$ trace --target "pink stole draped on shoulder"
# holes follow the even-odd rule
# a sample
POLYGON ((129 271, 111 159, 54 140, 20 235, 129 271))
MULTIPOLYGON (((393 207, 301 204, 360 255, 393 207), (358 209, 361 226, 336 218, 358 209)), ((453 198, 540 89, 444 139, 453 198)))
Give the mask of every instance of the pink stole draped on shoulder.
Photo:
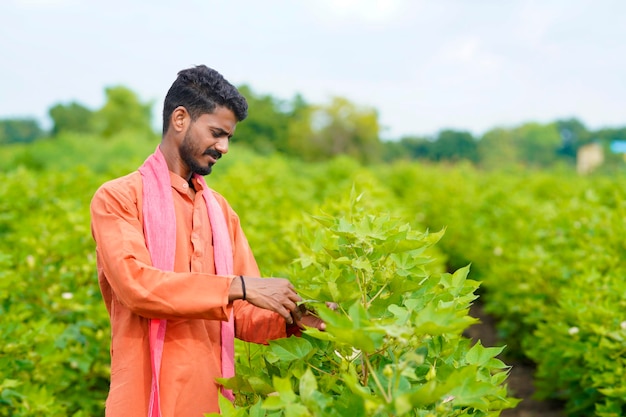
MULTIPOLYGON (((174 266, 176 243, 176 219, 169 170, 160 148, 158 147, 139 169, 142 176, 143 188, 143 199, 144 233, 147 247, 150 253, 153 266, 166 271, 172 271, 174 266)), ((233 253, 225 217, 217 201, 201 175, 194 175, 203 188, 203 196, 206 204, 212 231, 216 275, 233 275, 233 253)), ((161 417, 160 400, 160 370, 166 327, 166 319, 150 319, 149 334, 152 372, 152 382, 148 417, 161 417)), ((234 323, 232 313, 228 322, 222 322, 221 335, 222 378, 234 377, 234 323)), ((234 397, 231 391, 222 388, 223 395, 233 401, 234 397)))

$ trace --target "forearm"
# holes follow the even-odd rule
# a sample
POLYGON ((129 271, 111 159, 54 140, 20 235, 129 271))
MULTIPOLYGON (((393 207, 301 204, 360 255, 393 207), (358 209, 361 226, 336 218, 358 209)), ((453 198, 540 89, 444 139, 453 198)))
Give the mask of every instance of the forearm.
POLYGON ((232 306, 229 300, 230 283, 234 278, 196 273, 182 273, 162 271, 150 266, 128 260, 111 268, 104 266, 105 276, 118 300, 136 314, 149 318, 181 318, 227 320, 232 306))

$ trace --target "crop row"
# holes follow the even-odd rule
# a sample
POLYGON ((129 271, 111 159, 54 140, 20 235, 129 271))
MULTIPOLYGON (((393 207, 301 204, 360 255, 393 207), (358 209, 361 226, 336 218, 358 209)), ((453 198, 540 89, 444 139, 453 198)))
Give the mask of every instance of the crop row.
MULTIPOLYGON (((233 382, 257 416, 261 407, 275 414, 296 404, 305 408, 314 405, 313 395, 328 402, 340 394, 351 403, 335 404, 337 409, 359 406, 366 413, 462 415, 494 414, 515 404, 498 390, 506 380, 493 351, 471 346, 459 335, 471 322, 466 310, 478 295, 486 310, 497 318, 505 357, 522 356, 537 362, 538 394, 565 401, 569 416, 617 416, 625 414, 626 288, 624 275, 626 194, 615 178, 579 177, 567 172, 517 172, 485 173, 463 165, 446 167, 401 163, 367 168, 344 156, 321 164, 303 164, 277 156, 261 157, 241 151, 236 158, 224 158, 207 182, 227 197, 239 215, 264 275, 289 277, 311 298, 338 301, 347 321, 363 320, 359 326, 338 319, 327 335, 305 334, 301 341, 256 348, 240 343, 238 369, 264 375, 255 387, 233 382), (393 393, 379 392, 381 381, 398 383, 393 393), (443 383, 454 376, 468 391, 443 383), (266 396, 272 389, 284 395, 280 403, 266 396), (425 385, 441 397, 416 394, 425 385), (358 292, 352 285, 360 282, 361 297, 341 298, 358 292), (354 349, 364 353, 356 360, 347 353, 354 349), (418 290, 409 284, 416 279, 425 286, 418 290), (388 291, 391 282, 402 298, 388 291), (418 246, 404 246, 398 241, 413 241, 418 246), (302 356, 285 354, 290 348, 302 356), (412 265, 411 256, 423 263, 412 265)), ((55 160, 32 159, 44 154, 32 148, 14 154, 23 167, 5 168, 0 181, 0 389, 0 415, 100 415, 108 385, 108 319, 96 284, 94 246, 89 231, 88 204, 93 192, 105 180, 133 169, 141 158, 129 148, 114 143, 99 155, 111 155, 114 165, 98 161, 95 155, 58 156, 64 167, 54 167, 55 160), (128 151, 127 163, 119 162, 128 151)))
POLYGON ((388 171, 388 180, 405 206, 431 228, 447 227, 446 235, 440 245, 452 266, 471 263, 474 278, 481 281, 481 300, 486 310, 497 318, 500 337, 507 345, 507 355, 529 358, 537 364, 536 383, 538 397, 563 400, 568 416, 626 416, 626 265, 623 261, 626 251, 626 195, 622 178, 582 177, 566 172, 519 172, 498 174, 479 172, 467 166, 437 167, 398 165, 388 171))

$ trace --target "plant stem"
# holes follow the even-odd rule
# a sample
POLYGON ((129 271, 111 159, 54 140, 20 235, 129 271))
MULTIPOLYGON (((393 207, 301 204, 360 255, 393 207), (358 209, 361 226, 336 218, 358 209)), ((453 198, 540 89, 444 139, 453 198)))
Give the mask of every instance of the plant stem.
POLYGON ((375 383, 386 402, 389 403, 391 402, 391 396, 387 394, 385 390, 379 380, 376 373, 371 364, 369 360, 369 355, 364 355, 364 357, 367 367, 372 375, 373 379, 374 379, 375 383))

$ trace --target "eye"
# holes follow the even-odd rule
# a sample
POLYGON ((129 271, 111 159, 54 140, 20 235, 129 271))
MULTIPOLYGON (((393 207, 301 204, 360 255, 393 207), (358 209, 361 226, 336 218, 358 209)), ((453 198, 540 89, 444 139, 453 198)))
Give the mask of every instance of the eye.
POLYGON ((232 136, 229 136, 228 132, 224 131, 225 130, 217 129, 215 130, 211 129, 211 133, 212 137, 216 139, 227 138, 229 141, 230 142, 232 136))

